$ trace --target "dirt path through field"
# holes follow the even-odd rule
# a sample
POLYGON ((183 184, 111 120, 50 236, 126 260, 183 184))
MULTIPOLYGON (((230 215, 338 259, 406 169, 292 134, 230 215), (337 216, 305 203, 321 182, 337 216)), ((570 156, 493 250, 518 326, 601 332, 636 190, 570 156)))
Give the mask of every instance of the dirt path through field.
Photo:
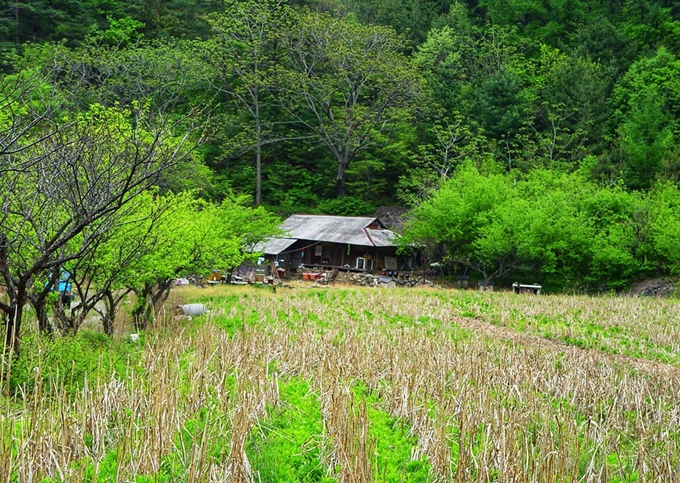
POLYGON ((680 379, 680 369, 671 365, 617 354, 609 354, 593 349, 585 349, 563 343, 555 340, 543 338, 535 335, 520 333, 507 327, 495 325, 487 322, 478 317, 470 318, 456 317, 452 320, 462 328, 485 334, 495 339, 505 339, 521 345, 534 347, 544 350, 567 353, 570 357, 586 354, 595 359, 607 360, 611 363, 625 364, 641 372, 659 377, 680 379))

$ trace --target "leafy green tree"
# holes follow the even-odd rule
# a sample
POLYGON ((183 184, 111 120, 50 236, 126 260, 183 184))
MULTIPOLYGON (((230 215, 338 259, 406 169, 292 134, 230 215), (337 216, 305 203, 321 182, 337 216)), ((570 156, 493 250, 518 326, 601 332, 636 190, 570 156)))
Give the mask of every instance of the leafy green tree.
POLYGON ((210 27, 206 18, 209 14, 220 11, 223 7, 223 2, 219 0, 143 0, 139 2, 135 2, 134 7, 130 4, 129 9, 135 8, 137 14, 134 18, 145 24, 144 32, 147 37, 163 39, 174 38, 188 39, 205 38, 209 37, 210 27))
POLYGON ((414 157, 413 165, 407 174, 403 175, 399 181, 399 197, 408 204, 414 206, 430 195, 437 189, 452 175, 457 167, 464 162, 469 161, 478 163, 483 159, 482 147, 486 142, 482 136, 475 132, 473 128, 466 124, 465 119, 460 114, 450 119, 443 115, 427 128, 423 141, 414 157))
POLYGON ((285 103, 289 114, 306 127, 332 154, 337 164, 336 184, 338 197, 346 196, 346 171, 360 153, 381 145, 395 126, 411 119, 418 104, 424 100, 421 78, 402 53, 403 41, 390 28, 364 25, 325 14, 309 13, 299 19, 299 23, 286 40, 286 49, 288 57, 288 77, 285 103))
POLYGON ((168 212, 161 222, 152 227, 153 236, 144 242, 151 244, 144 255, 137 257, 135 269, 127 271, 125 285, 137 295, 137 304, 133 311, 137 328, 144 328, 166 298, 175 278, 184 275, 205 273, 213 269, 224 269, 229 273, 250 256, 255 244, 277 233, 278 219, 261 207, 251 208, 246 206, 250 200, 246 197, 226 200, 219 205, 195 200, 183 196, 168 212))
MULTIPOLYGON (((96 31, 80 47, 70 48, 57 44, 46 44, 27 46, 20 57, 14 59, 15 69, 23 76, 30 72, 34 72, 52 86, 47 92, 52 96, 51 109, 86 111, 94 104, 109 107, 125 106, 131 110, 145 110, 148 116, 172 114, 173 130, 191 132, 193 141, 202 142, 201 137, 206 132, 204 128, 209 111, 206 101, 205 85, 197 73, 197 63, 187 53, 183 46, 140 43, 109 43, 102 41, 100 36, 107 32, 96 31)), ((203 162, 202 153, 194 151, 183 162, 163 172, 157 183, 162 188, 167 190, 200 189, 205 195, 215 192, 215 181, 213 175, 203 162)))
POLYGON ((17 63, 17 68, 25 69, 50 67, 54 69, 54 86, 68 92, 72 108, 86 109, 92 104, 96 103, 106 106, 128 106, 134 103, 144 106, 148 109, 166 112, 175 111, 178 116, 206 103, 205 85, 198 74, 198 64, 188 52, 185 45, 178 43, 104 42, 100 37, 109 31, 97 31, 78 48, 66 48, 60 45, 50 44, 27 48, 17 63))
POLYGON ((431 26, 437 17, 448 12, 452 2, 447 0, 338 0, 338 10, 342 11, 346 16, 355 15, 363 24, 374 24, 392 27, 396 32, 407 36, 413 45, 417 45, 424 41, 431 26))
POLYGON ((532 69, 526 67, 532 62, 527 56, 534 48, 534 43, 525 41, 511 28, 476 26, 470 23, 465 9, 458 5, 452 8, 447 24, 430 32, 427 39, 414 54, 414 62, 423 72, 437 104, 445 110, 445 115, 452 122, 462 119, 468 131, 475 134, 476 144, 484 150, 506 158, 509 168, 517 167, 516 152, 522 151, 519 137, 533 121, 535 100, 532 82, 532 69))
POLYGON ((242 153, 255 150, 255 205, 262 203, 262 151, 264 146, 281 140, 281 133, 276 131, 276 126, 281 124, 271 112, 267 113, 273 104, 272 92, 280 81, 278 72, 281 68, 281 45, 283 37, 290 29, 290 25, 294 17, 294 12, 283 0, 247 1, 232 0, 225 3, 225 12, 211 15, 209 19, 213 34, 211 38, 197 46, 210 67, 210 85, 234 104, 236 111, 247 113, 248 123, 242 126, 242 130, 232 142, 234 151, 242 153))
POLYGON ((516 174, 484 174, 466 162, 430 198, 414 208, 402 241, 406 246, 415 242, 426 247, 432 256, 450 265, 472 270, 480 274, 486 283, 495 278, 513 275, 543 282, 549 277, 560 280, 572 287, 599 287, 620 288, 649 268, 651 240, 644 200, 617 187, 600 187, 590 182, 580 173, 567 174, 553 170, 535 170, 519 179, 516 174))
POLYGON ((666 272, 678 277, 680 273, 680 191, 677 185, 669 183, 659 184, 650 194, 651 201, 650 226, 650 234, 658 261, 661 266, 666 272))
POLYGON ((672 4, 665 2, 623 2, 621 13, 621 22, 618 28, 634 41, 642 52, 652 51, 662 45, 669 47, 673 46, 677 49, 674 41, 677 40, 678 28, 677 12, 672 8, 672 4))
POLYGON ((636 61, 617 85, 613 97, 614 104, 617 108, 618 135, 625 167, 624 179, 631 189, 649 189, 657 178, 666 179, 672 176, 669 172, 674 163, 673 156, 674 140, 680 129, 676 114, 680 109, 680 97, 678 87, 680 76, 680 61, 664 48, 659 48, 653 56, 636 61))
POLYGON ((145 27, 144 23, 126 16, 121 18, 114 18, 108 15, 106 28, 101 28, 97 25, 93 25, 85 38, 86 42, 91 45, 95 43, 100 45, 104 44, 119 47, 128 46, 140 41, 143 37, 141 30, 145 27))
POLYGON ((518 196, 531 206, 526 207, 526 228, 518 242, 518 254, 524 265, 530 268, 530 275, 542 281, 548 276, 556 276, 574 285, 582 282, 588 273, 588 264, 591 258, 591 242, 595 232, 592 219, 584 213, 583 204, 598 189, 582 177, 580 173, 567 174, 554 170, 536 170, 528 174, 518 185, 518 196))
POLYGON ((452 27, 446 26, 439 29, 434 29, 429 32, 426 41, 419 46, 413 56, 414 65, 421 71, 431 89, 433 100, 448 112, 459 111, 465 111, 465 106, 461 106, 471 78, 471 74, 468 70, 469 61, 474 54, 474 38, 471 30, 457 30, 452 27))
MULTIPOLYGON (((104 331, 108 335, 112 334, 117 308, 133 288, 129 284, 146 270, 141 261, 156 250, 162 249, 160 245, 165 241, 162 235, 164 226, 182 207, 195 202, 192 193, 168 194, 161 196, 155 190, 142 193, 134 199, 118 212, 118 218, 103 235, 89 244, 86 250, 77 258, 69 262, 65 266, 76 302, 65 305, 58 296, 53 299, 53 310, 58 328, 68 333, 76 333, 90 311, 95 311, 100 315, 104 331)), ((34 295, 31 301, 39 317, 44 316, 44 302, 34 295)), ((51 279, 40 291, 53 291, 54 285, 51 279)))
MULTIPOLYGON (((18 348, 23 310, 33 286, 46 274, 60 271, 65 264, 80 257, 94 241, 106 234, 118 218, 119 211, 158 180, 161 173, 184 159, 191 147, 188 132, 176 137, 169 119, 140 110, 95 106, 85 113, 75 113, 69 117, 64 113, 49 122, 41 120, 29 133, 23 133, 15 142, 16 154, 0 156, 0 172, 11 173, 0 189, 0 276, 7 289, 9 301, 0 303, 6 326, 6 347, 18 348)), ((31 114, 20 109, 13 114, 18 117, 31 114)), ((23 120, 13 124, 23 125, 23 120)))
POLYGON ((638 192, 628 192, 620 182, 616 185, 600 188, 582 204, 586 214, 595 226, 595 234, 592 241, 592 253, 588 278, 588 282, 597 286, 613 288, 619 290, 638 278, 652 275, 656 269, 656 256, 653 241, 651 211, 652 202, 649 196, 638 192))
POLYGON ((575 26, 575 31, 569 38, 568 45, 563 48, 571 57, 587 59, 591 62, 595 62, 603 66, 602 79, 606 85, 607 98, 611 94, 614 84, 621 75, 626 72, 636 55, 637 49, 635 43, 604 14, 594 15, 586 21, 575 26))
POLYGON ((413 155, 419 144, 418 131, 421 127, 406 119, 402 122, 397 122, 389 132, 382 135, 377 139, 376 146, 359 154, 356 159, 348 168, 346 172, 346 184, 348 192, 352 193, 369 205, 389 205, 394 203, 395 192, 400 182, 400 178, 408 174, 418 164, 413 155))
POLYGON ((474 97, 474 104, 472 108, 473 115, 478 119, 487 136, 496 139, 513 136, 519 132, 529 117, 530 109, 530 100, 527 95, 522 77, 515 71, 502 67, 499 71, 492 73, 477 87, 474 97))
POLYGON ((456 172, 432 197, 414 208, 411 212, 411 220, 407 225, 401 240, 405 247, 414 244, 422 244, 432 258, 439 259, 450 265, 459 266, 479 272, 487 282, 496 277, 503 276, 516 267, 517 261, 512 239, 514 235, 506 232, 513 229, 508 218, 514 211, 498 208, 514 198, 514 190, 509 180, 502 175, 484 175, 469 163, 464 163, 456 172))
POLYGON ((528 80, 530 97, 532 101, 534 114, 532 121, 527 121, 518 138, 522 146, 522 167, 529 169, 533 167, 559 167, 572 170, 578 167, 578 163, 590 152, 599 152, 602 148, 602 140, 606 130, 607 120, 602 116, 609 111, 606 102, 606 86, 601 77, 601 69, 598 64, 579 58, 570 57, 558 50, 541 44, 539 57, 532 60, 528 80))
POLYGON ((517 27, 526 36, 551 45, 556 45, 572 25, 580 23, 586 18, 591 8, 589 2, 581 0, 533 0, 529 1, 513 0, 508 1, 494 0, 480 0, 479 5, 486 8, 487 19, 495 25, 517 27))
MULTIPOLYGON (((55 132, 57 128, 53 126, 51 130, 47 130, 45 126, 52 117, 54 112, 64 101, 53 88, 46 87, 51 79, 54 71, 37 69, 23 71, 13 75, 0 76, 0 157, 13 156, 33 145, 39 143, 42 138, 55 132)), ((11 163, 4 163, 0 167, 0 175, 10 176, 15 168, 11 163)))
MULTIPOLYGON (((127 289, 135 293, 137 302, 132 312, 137 329, 143 329, 167 298, 174 278, 192 272, 204 249, 203 243, 211 236, 210 228, 211 206, 184 196, 177 199, 168 215, 161 218, 151 229, 151 236, 140 240, 145 252, 136 258, 133 265, 125 273, 122 282, 127 289)), ((224 242, 233 243, 230 239, 224 242)))
POLYGON ((474 268, 487 278, 503 276, 512 273, 522 273, 542 282, 549 276, 556 276, 572 284, 577 283, 587 275, 591 251, 590 245, 594 233, 592 223, 582 212, 580 202, 587 193, 595 189, 576 175, 567 175, 555 171, 534 170, 523 180, 512 180, 505 176, 505 183, 515 183, 510 194, 495 205, 483 218, 486 225, 476 233, 471 245, 474 249, 472 259, 476 260, 474 268))
POLYGON ((670 154, 671 146, 673 142, 673 134, 668 123, 668 118, 663 111, 657 89, 647 88, 644 97, 636 98, 636 109, 631 110, 628 118, 620 128, 620 139, 626 170, 624 181, 632 189, 649 189, 661 171, 670 154))

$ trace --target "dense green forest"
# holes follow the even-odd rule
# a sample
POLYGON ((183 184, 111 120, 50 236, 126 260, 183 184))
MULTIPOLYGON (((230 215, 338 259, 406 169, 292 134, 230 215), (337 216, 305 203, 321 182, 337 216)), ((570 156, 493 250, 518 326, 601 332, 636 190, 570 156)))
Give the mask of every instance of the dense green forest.
POLYGON ((507 172, 549 168, 570 173, 587 165, 590 180, 611 184, 622 183, 630 190, 649 190, 656 182, 678 180, 678 50, 680 46, 680 8, 670 1, 531 1, 527 2, 390 0, 264 1, 95 1, 3 2, 0 32, 5 72, 49 66, 82 90, 79 102, 124 103, 150 94, 157 83, 177 87, 185 105, 202 103, 211 128, 201 147, 202 162, 210 169, 197 184, 214 198, 226 189, 249 194, 264 205, 282 213, 297 211, 369 211, 377 205, 411 203, 426 196, 466 158, 481 167, 494 162, 507 172), (351 198, 340 204, 337 196, 351 198))
MULTIPOLYGON (((403 239, 404 247, 425 246, 427 261, 438 260, 447 274, 474 272, 486 280, 513 277, 584 290, 620 289, 640 277, 680 274, 680 84, 680 7, 671 1, 591 0, 496 1, 354 0, 50 1, 0 3, 0 175, 0 271, 11 301, 0 305, 7 320, 21 320, 21 307, 30 302, 44 326, 50 294, 65 266, 81 286, 82 313, 62 313, 62 327, 76 330, 83 312, 103 299, 113 308, 120 302, 111 295, 123 288, 154 304, 163 298, 172 276, 215 266, 236 266, 243 257, 243 246, 272 233, 278 216, 295 212, 365 215, 384 205, 411 209, 403 239), (158 253, 169 245, 179 251, 158 253)), ((135 315, 143 326, 145 306, 135 315)))

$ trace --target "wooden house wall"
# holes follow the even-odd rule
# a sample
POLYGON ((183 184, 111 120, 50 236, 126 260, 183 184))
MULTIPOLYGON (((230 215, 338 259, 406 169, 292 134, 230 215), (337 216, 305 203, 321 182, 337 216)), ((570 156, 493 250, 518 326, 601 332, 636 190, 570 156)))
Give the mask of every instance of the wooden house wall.
POLYGON ((385 256, 396 257, 396 247, 386 247, 380 248, 324 242, 316 242, 304 240, 299 240, 278 256, 279 266, 293 270, 302 264, 306 267, 331 268, 343 268, 356 269, 356 259, 360 257, 366 259, 365 270, 370 271, 380 270, 385 267, 385 256))

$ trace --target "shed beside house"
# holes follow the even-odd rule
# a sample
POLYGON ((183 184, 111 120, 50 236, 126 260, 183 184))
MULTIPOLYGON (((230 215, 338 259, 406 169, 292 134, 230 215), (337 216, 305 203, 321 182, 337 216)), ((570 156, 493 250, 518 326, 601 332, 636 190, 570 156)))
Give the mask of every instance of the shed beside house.
POLYGON ((334 269, 354 271, 396 270, 405 268, 398 265, 396 235, 385 227, 378 218, 368 217, 353 217, 318 215, 292 215, 278 227, 286 233, 286 238, 272 238, 255 246, 255 251, 262 251, 266 258, 275 261, 278 267, 293 271, 301 267, 321 269, 334 269))

